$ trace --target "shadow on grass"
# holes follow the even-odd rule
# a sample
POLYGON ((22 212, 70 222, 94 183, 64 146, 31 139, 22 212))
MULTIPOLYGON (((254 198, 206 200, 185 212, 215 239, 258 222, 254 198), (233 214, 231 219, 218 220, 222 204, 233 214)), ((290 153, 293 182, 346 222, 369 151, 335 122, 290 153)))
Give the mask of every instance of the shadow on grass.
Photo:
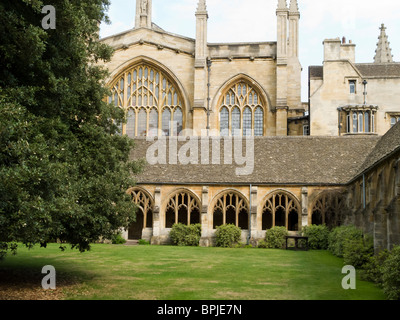
POLYGON ((79 290, 83 279, 88 277, 75 272, 71 273, 63 271, 56 271, 56 289, 52 290, 52 289, 45 290, 42 286, 42 281, 46 274, 41 274, 42 267, 35 267, 31 266, 27 267, 15 267, 8 265, 3 267, 0 262, 0 300, 61 300, 65 299, 67 293, 79 290))

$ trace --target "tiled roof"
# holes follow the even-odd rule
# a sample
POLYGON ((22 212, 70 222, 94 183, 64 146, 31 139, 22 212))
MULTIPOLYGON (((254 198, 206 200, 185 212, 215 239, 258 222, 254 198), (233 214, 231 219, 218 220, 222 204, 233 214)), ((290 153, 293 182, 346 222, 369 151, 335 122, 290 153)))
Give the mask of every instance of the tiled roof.
POLYGON ((400 77, 400 63, 385 63, 381 64, 375 63, 366 63, 362 64, 355 64, 355 65, 360 72, 364 77, 400 77))
MULTIPOLYGON (((385 63, 381 64, 375 63, 358 63, 360 64, 355 64, 355 66, 363 77, 370 78, 381 78, 400 77, 400 63, 385 63)), ((310 66, 309 69, 310 79, 323 79, 323 66, 310 66)))
MULTIPOLYGON (((147 163, 143 172, 136 177, 138 184, 244 184, 277 185, 283 184, 296 185, 339 185, 346 184, 359 172, 360 168, 379 140, 376 136, 370 137, 352 136, 348 137, 268 137, 254 138, 254 169, 249 175, 237 176, 235 170, 246 165, 236 165, 237 161, 233 157, 232 164, 224 164, 224 143, 222 139, 219 143, 221 164, 201 164, 201 157, 205 155, 201 150, 201 144, 200 140, 193 142, 199 149, 198 155, 194 157, 198 164, 183 164, 179 162, 175 164, 157 164, 151 165, 147 163)), ((131 159, 146 159, 146 152, 155 143, 140 139, 135 139, 135 147, 131 154, 131 159)), ((169 163, 169 145, 167 145, 165 160, 169 163)), ((182 151, 181 147, 188 144, 179 141, 177 149, 182 151)), ((211 158, 212 148, 211 142, 208 149, 211 158)), ((244 141, 243 155, 245 155, 246 145, 244 141)), ((247 161, 247 165, 251 165, 251 161, 247 161)))
POLYGON ((309 73, 310 79, 313 78, 323 78, 323 66, 310 66, 309 69, 309 73))
POLYGON ((360 168, 358 173, 361 174, 374 166, 379 162, 397 150, 400 150, 400 123, 398 123, 393 127, 381 138, 372 151, 368 156, 363 164, 360 168))

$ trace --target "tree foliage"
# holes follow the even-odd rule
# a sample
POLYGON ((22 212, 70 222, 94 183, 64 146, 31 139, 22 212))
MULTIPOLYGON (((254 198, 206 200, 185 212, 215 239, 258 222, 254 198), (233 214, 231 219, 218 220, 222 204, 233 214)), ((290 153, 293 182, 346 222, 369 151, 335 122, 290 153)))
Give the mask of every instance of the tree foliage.
POLYGON ((98 41, 99 22, 108 20, 105 13, 109 4, 108 0, 54 0, 50 1, 28 0, 2 0, 0 4, 0 227, 0 259, 8 250, 15 251, 15 243, 21 242, 28 246, 40 243, 44 246, 49 242, 57 239, 83 251, 90 249, 90 243, 102 237, 109 239, 122 227, 126 227, 133 221, 135 206, 125 191, 134 184, 132 175, 140 170, 140 164, 128 161, 133 142, 126 137, 119 136, 117 124, 124 120, 122 111, 106 103, 104 99, 109 93, 104 80, 108 75, 100 63, 110 61, 112 49, 98 41), (44 30, 40 24, 44 16, 41 12, 42 7, 49 4, 56 8, 56 29, 44 30))

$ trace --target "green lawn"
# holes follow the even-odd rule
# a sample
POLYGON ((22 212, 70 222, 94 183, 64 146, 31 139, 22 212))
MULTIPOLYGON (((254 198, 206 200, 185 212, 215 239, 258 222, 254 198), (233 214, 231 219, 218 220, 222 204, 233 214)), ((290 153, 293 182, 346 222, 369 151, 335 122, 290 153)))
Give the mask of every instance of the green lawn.
POLYGON ((63 252, 59 250, 58 245, 52 244, 45 248, 36 247, 31 250, 20 247, 16 256, 9 255, 0 265, 0 271, 3 276, 10 272, 28 275, 33 273, 38 286, 41 287, 41 270, 44 265, 53 265, 57 272, 57 289, 61 289, 66 299, 120 299, 206 300, 210 299, 259 300, 309 300, 359 300, 366 299, 373 300, 384 299, 382 292, 372 283, 361 281, 357 275, 357 290, 344 290, 341 286, 343 261, 326 251, 315 251, 301 252, 265 249, 237 249, 159 246, 133 246, 98 244, 93 245, 91 252, 81 253, 75 250, 67 249, 63 252))

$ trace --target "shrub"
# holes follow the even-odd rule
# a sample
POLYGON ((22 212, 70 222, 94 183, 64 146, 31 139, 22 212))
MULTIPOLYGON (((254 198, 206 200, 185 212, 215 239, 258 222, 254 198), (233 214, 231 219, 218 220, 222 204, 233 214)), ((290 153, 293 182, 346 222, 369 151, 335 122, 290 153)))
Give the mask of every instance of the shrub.
POLYGON ((398 246, 393 248, 389 255, 387 257, 382 266, 382 285, 384 293, 388 299, 393 300, 400 300, 400 246, 398 246))
POLYGON ((122 237, 121 233, 117 233, 119 234, 114 235, 111 240, 112 244, 125 244, 126 242, 126 240, 122 237))
POLYGON ((285 247, 286 239, 287 234, 288 236, 288 232, 285 227, 274 227, 266 231, 265 240, 265 244, 266 248, 274 248, 281 249, 285 247))
POLYGON ((324 225, 310 225, 312 226, 307 226, 303 227, 302 232, 303 236, 309 237, 308 242, 309 248, 315 250, 326 250, 328 247, 329 229, 324 225))
POLYGON ((260 240, 258 243, 257 247, 260 248, 267 248, 267 242, 264 240, 260 240))
POLYGON ((140 239, 138 242, 139 245, 150 245, 150 242, 144 239, 140 239))
POLYGON ((382 268, 383 265, 390 253, 387 249, 386 249, 373 256, 370 257, 367 262, 364 266, 362 274, 362 279, 368 281, 373 282, 379 286, 380 287, 382 287, 383 283, 383 279, 382 268))
POLYGON ((198 246, 201 236, 201 224, 191 225, 185 225, 181 223, 177 223, 179 224, 174 224, 170 232, 170 237, 174 245, 183 246, 198 246))
POLYGON ((367 235, 360 239, 350 240, 344 243, 343 248, 343 252, 344 264, 353 266, 356 268, 364 268, 369 261, 369 259, 373 256, 374 252, 373 241, 372 237, 367 235))
POLYGON ((227 224, 219 226, 218 225, 216 232, 216 246, 219 247, 232 247, 240 241, 241 235, 241 229, 232 224, 227 224))
POLYGON ((334 228, 329 235, 328 240, 328 250, 334 255, 343 258, 344 250, 344 244, 352 240, 358 240, 363 238, 363 232, 354 226, 350 225, 348 226, 342 226, 334 228))

